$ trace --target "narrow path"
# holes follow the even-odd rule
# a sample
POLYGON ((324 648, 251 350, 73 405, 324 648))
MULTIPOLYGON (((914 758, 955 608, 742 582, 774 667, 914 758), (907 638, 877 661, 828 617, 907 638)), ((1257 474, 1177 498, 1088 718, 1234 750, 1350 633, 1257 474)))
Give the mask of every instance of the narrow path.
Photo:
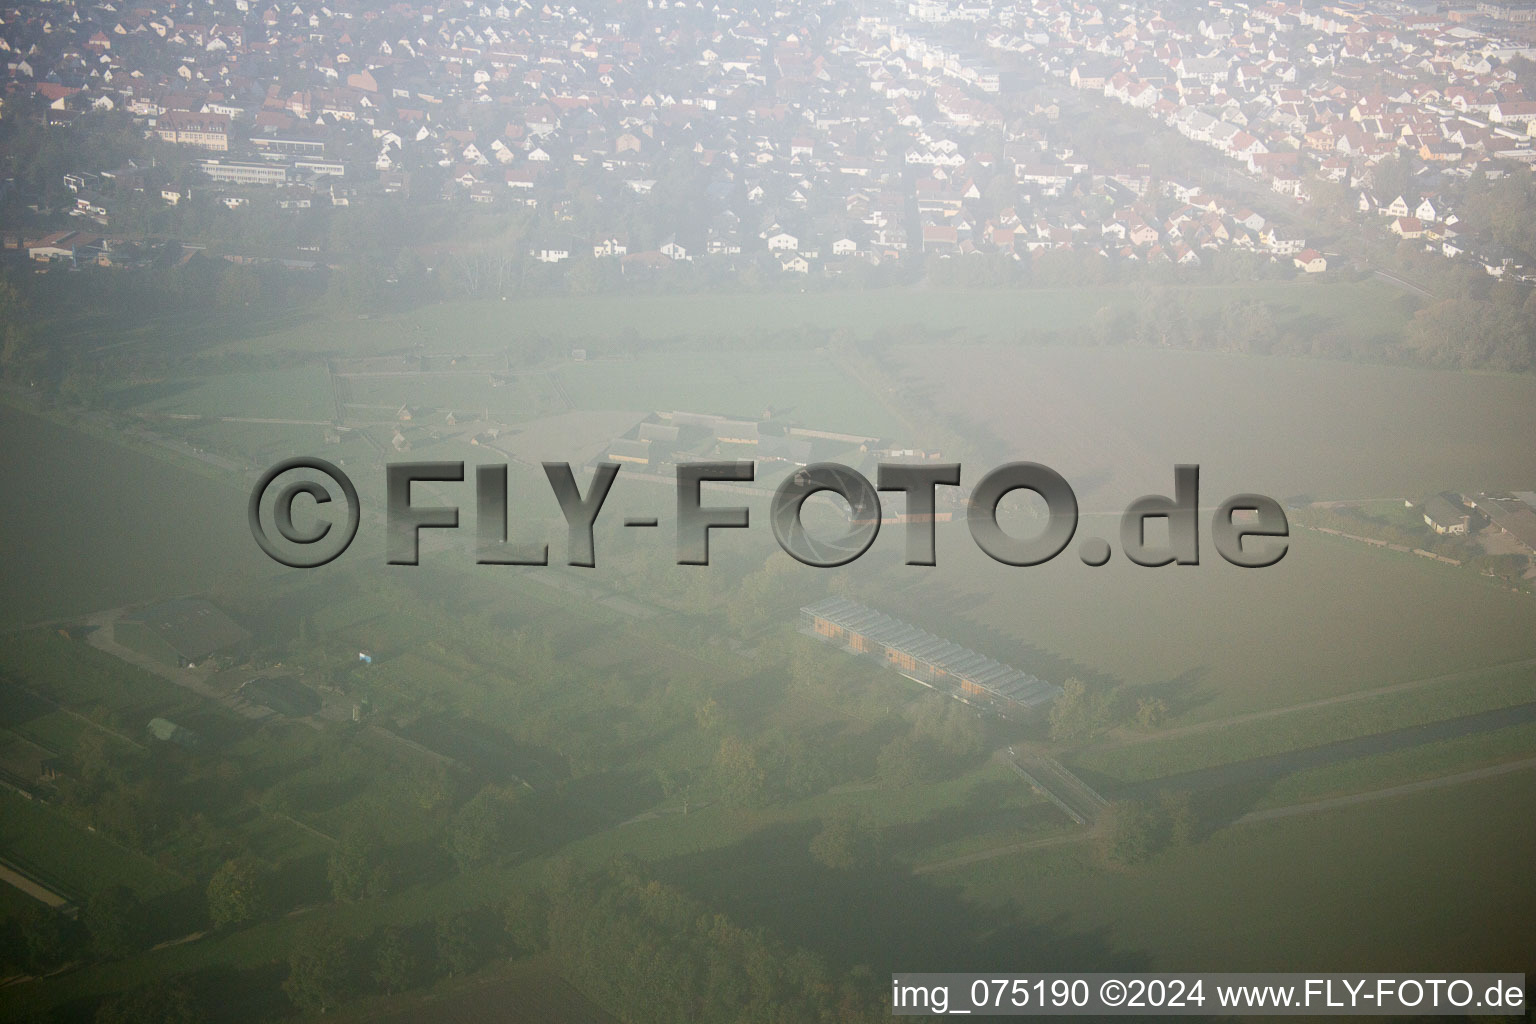
MULTIPOLYGON (((1344 807, 1360 805, 1425 791, 1440 789, 1515 773, 1536 768, 1535 757, 1363 792, 1249 813, 1232 821, 1233 826, 1250 825, 1278 819, 1324 812, 1344 807)), ((934 873, 1032 850, 1081 843, 1090 840, 1095 833, 1082 832, 1004 846, 913 868, 914 875, 934 873)))
POLYGON ((1357 691, 1293 705, 1259 711, 1147 733, 1129 733, 1082 748, 1075 753, 1089 753, 1199 734, 1281 717, 1294 713, 1347 704, 1451 682, 1488 672, 1501 670, 1536 667, 1536 657, 1407 681, 1366 690, 1357 691))
POLYGON ((1434 298, 1433 293, 1426 289, 1410 282, 1394 273, 1373 267, 1373 273, 1379 279, 1425 298, 1434 298))
POLYGON ((284 418, 227 416, 206 416, 202 414, 184 413, 161 413, 162 418, 176 420, 201 420, 210 419, 218 422, 231 423, 286 425, 327 427, 333 425, 328 421, 284 418))
POLYGON ((1008 845, 921 866, 914 868, 913 875, 919 875, 933 873, 1031 850, 1074 844, 1086 841, 1091 837, 1092 833, 1080 832, 1008 845))
POLYGON ((1536 767, 1536 758, 1527 758, 1445 776, 1375 790, 1249 813, 1235 820, 1236 825, 1250 824, 1367 803, 1423 791, 1444 788, 1468 782, 1496 777, 1536 767))

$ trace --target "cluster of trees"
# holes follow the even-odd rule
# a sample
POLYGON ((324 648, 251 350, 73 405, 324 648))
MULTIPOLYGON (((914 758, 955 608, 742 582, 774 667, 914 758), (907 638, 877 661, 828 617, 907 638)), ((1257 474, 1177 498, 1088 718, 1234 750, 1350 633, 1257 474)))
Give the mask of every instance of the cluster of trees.
POLYGON ((83 115, 67 128, 50 127, 44 117, 31 118, 18 111, 0 123, 0 153, 4 153, 4 174, 16 182, 4 206, 0 206, 0 221, 9 227, 27 222, 26 204, 54 207, 73 204, 73 195, 64 184, 65 174, 123 166, 130 159, 143 156, 145 142, 141 131, 136 130, 128 116, 83 115))
POLYGON ((153 907, 147 906, 130 887, 115 883, 92 893, 74 918, 42 904, 29 904, 0 924, 0 967, 35 975, 46 974, 70 962, 88 959, 117 960, 143 950, 155 934, 156 923, 153 907))
POLYGON ((552 888, 548 921, 548 944, 577 986, 629 1024, 687 1024, 691 1022, 741 1020, 803 1024, 820 1021, 850 1024, 886 1018, 888 1011, 879 1001, 880 986, 866 969, 840 974, 816 957, 739 926, 678 889, 652 879, 633 861, 621 861, 601 871, 570 875, 552 888))
MULTIPOLYGON (((448 912, 410 924, 387 924, 365 933, 348 932, 325 920, 305 928, 293 942, 287 954, 278 1006, 284 996, 294 1009, 304 1013, 324 1013, 354 999, 370 995, 393 995, 426 986, 440 979, 470 974, 495 958, 530 956, 545 949, 548 912, 547 897, 538 889, 516 889, 500 905, 488 904, 448 912)), ((160 981, 103 1001, 96 1009, 94 1024, 188 1024, 209 1019, 214 1008, 187 980, 160 981)))
POLYGON ((1128 696, 1102 687, 1091 686, 1079 678, 1070 677, 1063 684, 1063 694, 1051 705, 1048 715, 1050 737, 1057 741, 1081 741, 1116 725, 1129 724, 1145 730, 1159 729, 1166 723, 1170 710, 1166 699, 1155 695, 1135 697, 1134 702, 1128 696))
POLYGON ((1104 306, 1093 312, 1083 332, 1067 337, 1060 331, 1046 332, 1041 340, 1058 343, 1077 341, 1101 346, 1122 345, 1259 355, 1298 356, 1391 362, 1400 355, 1390 334, 1362 335, 1331 326, 1301 329, 1285 322, 1275 304, 1256 298, 1235 298, 1216 308, 1200 308, 1197 293, 1142 285, 1134 289, 1132 301, 1126 306, 1104 306))
POLYGON ((683 806, 708 801, 743 810, 811 796, 843 783, 875 777, 881 784, 899 788, 934 781, 975 765, 989 749, 986 723, 975 709, 932 693, 911 701, 882 671, 861 671, 860 666, 811 640, 792 635, 785 637, 789 652, 784 669, 788 694, 843 708, 865 726, 826 725, 810 735, 802 729, 746 722, 740 712, 707 695, 693 706, 693 720, 714 751, 708 764, 658 770, 658 784, 666 796, 680 800, 683 806), (840 671, 828 672, 831 658, 840 671))
POLYGON ((322 294, 324 278, 284 269, 276 264, 239 264, 197 253, 189 256, 175 243, 158 247, 151 265, 133 270, 43 274, 11 273, 0 278, 0 381, 53 393, 73 405, 90 407, 101 403, 108 386, 172 369, 183 375, 193 368, 187 340, 212 338, 308 304, 322 294), (119 348, 112 342, 159 324, 162 330, 145 344, 119 348))
POLYGON ((531 955, 543 948, 546 911, 542 894, 535 891, 519 891, 500 906, 484 905, 448 912, 413 925, 384 925, 365 935, 350 934, 325 921, 305 930, 294 943, 287 958, 288 973, 281 987, 296 1008, 309 1013, 324 1013, 358 997, 372 994, 393 995, 427 985, 437 980, 470 974, 496 957, 531 955))
POLYGON ((869 866, 878 862, 881 852, 878 833, 866 821, 861 813, 852 805, 841 805, 822 818, 819 830, 809 843, 809 852, 816 861, 833 870, 848 870, 869 866))
POLYGON ((94 1024, 202 1024, 209 1019, 207 1009, 188 985, 177 981, 153 983, 124 994, 109 998, 98 1005, 93 1018, 94 1024))
POLYGON ((1165 850, 1192 845, 1199 837, 1199 821, 1188 792, 1164 790, 1151 802, 1131 800, 1114 802, 1107 810, 1098 825, 1098 839, 1100 852, 1109 863, 1120 865, 1133 865, 1146 860, 1165 850))
MULTIPOLYGON (((1448 259, 1416 240, 1400 240, 1386 230, 1387 219, 1369 213, 1364 234, 1357 231, 1352 240, 1365 244, 1372 258, 1396 270, 1433 295, 1385 352, 1385 357, 1428 366, 1519 372, 1536 371, 1536 291, 1527 285, 1491 276, 1481 264, 1468 257, 1448 259)), ((1436 203, 1443 211, 1454 209, 1461 243, 1488 259, 1511 259, 1528 267, 1536 264, 1536 185, 1523 167, 1493 179, 1477 174, 1463 183, 1439 179, 1414 158, 1395 156, 1381 162, 1372 170, 1374 192, 1382 203, 1401 195, 1413 205, 1427 190, 1438 192, 1436 203)))
MULTIPOLYGON (((366 933, 350 932, 324 921, 305 929, 289 948, 282 991, 297 1011, 322 1014, 361 996, 395 994, 475 971, 496 958, 521 958, 550 950, 559 969, 582 991, 629 1024, 728 1020, 856 1022, 884 1019, 877 979, 865 968, 839 973, 813 955, 737 925, 689 895, 648 875, 636 861, 620 860, 602 869, 586 871, 557 863, 546 886, 517 888, 502 901, 449 911, 412 924, 388 924, 366 933)), ((157 983, 101 1003, 96 1024, 193 1021, 208 1011, 185 983, 157 983)), ((812 845, 840 866, 866 854, 857 823, 830 822, 812 845)))
POLYGON ((1536 182, 1529 173, 1511 173, 1491 181, 1483 176, 1474 176, 1468 180, 1467 193, 1459 208, 1462 224, 1468 233, 1519 255, 1527 265, 1536 265, 1536 182))
POLYGON ((1403 344, 1414 360, 1430 365, 1464 369, 1488 369, 1505 372, 1521 372, 1536 370, 1536 290, 1523 294, 1522 289, 1508 286, 1488 289, 1484 298, 1462 296, 1436 300, 1417 312, 1408 327, 1403 344))
POLYGON ((445 843, 456 866, 462 871, 501 859, 511 852, 511 842, 521 834, 526 836, 526 829, 518 827, 526 822, 518 807, 522 792, 518 786, 487 783, 455 812, 446 831, 445 843))
POLYGON ((1019 259, 1000 254, 977 254, 943 257, 931 254, 922 262, 923 274, 930 283, 950 287, 1094 287, 1217 284, 1293 279, 1299 273, 1289 258, 1273 259, 1258 253, 1231 251, 1201 252, 1201 264, 1192 267, 1108 258, 1086 249, 1034 253, 1019 259))
POLYGON ((691 783, 681 795, 715 799, 734 809, 750 809, 785 800, 811 796, 858 775, 867 758, 867 743, 822 743, 781 729, 768 730, 750 741, 739 731, 722 727, 705 731, 723 734, 707 769, 690 772, 691 783))
POLYGON ((1092 688, 1080 678, 1072 677, 1063 682, 1063 694, 1052 703, 1048 715, 1051 739, 1059 741, 1081 740, 1113 724, 1115 701, 1112 693, 1098 688, 1092 688))
POLYGON ((957 772, 977 762, 986 752, 986 731, 978 712, 968 706, 943 696, 930 694, 908 706, 904 714, 905 726, 881 748, 877 760, 878 775, 883 784, 898 788, 929 782, 957 772))

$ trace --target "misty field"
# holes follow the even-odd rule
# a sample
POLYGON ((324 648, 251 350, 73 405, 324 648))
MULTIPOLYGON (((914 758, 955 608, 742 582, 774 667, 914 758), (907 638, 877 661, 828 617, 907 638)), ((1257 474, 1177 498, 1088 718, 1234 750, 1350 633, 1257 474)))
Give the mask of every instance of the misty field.
MULTIPOLYGON (((923 615, 936 632, 949 632, 1054 679, 1073 674, 1165 697, 1176 722, 1191 722, 1306 701, 1455 671, 1495 666, 1536 656, 1532 598, 1497 587, 1471 572, 1308 532, 1297 532, 1283 561, 1265 570, 1237 570, 1206 549, 1200 566, 1145 569, 1119 559, 1098 570, 1083 565, 1070 550, 1044 566, 1022 569, 1003 566, 978 553, 962 527, 940 534, 939 566, 918 580, 896 574, 888 603, 908 617, 923 615)), ((1084 537, 1118 524, 1085 519, 1079 529, 1084 537)))
POLYGON ((0 624, 11 626, 86 613, 131 602, 206 589, 231 573, 266 569, 244 523, 244 491, 237 481, 224 482, 69 427, 0 405, 0 432, 8 441, 0 452, 0 469, 13 484, 0 495, 0 558, 7 566, 0 592, 0 624))
POLYGON ((275 370, 251 369, 236 373, 178 380, 173 379, 119 393, 113 397, 119 405, 168 414, 264 418, 324 422, 333 418, 332 394, 323 366, 298 366, 275 370))
POLYGON ((649 353, 633 359, 573 363, 558 370, 577 407, 596 409, 629 408, 640 412, 677 410, 721 413, 756 419, 766 411, 816 429, 892 438, 900 422, 851 379, 828 354, 802 350, 757 351, 717 352, 700 351, 649 353))
POLYGON ((1520 878, 1536 852, 1536 821, 1527 811, 1536 795, 1536 776, 1525 772, 1319 813, 1227 828, 1194 846, 1174 849, 1150 862, 1130 869, 1104 869, 1087 848, 1047 850, 987 861, 949 874, 961 897, 977 906, 1014 905, 1025 922, 1094 940, 1127 956, 1126 966, 1147 970, 1293 970, 1342 969, 1387 971, 1472 969, 1475 965, 1510 962, 1511 950, 1528 949, 1536 937, 1536 896, 1526 887, 1497 884, 1494 879, 1520 878))
MULTIPOLYGON (((1530 488, 1536 479, 1536 384, 1526 379, 1279 358, 1019 342, 1033 329, 1070 330, 1095 316, 1078 291, 527 300, 441 308, 237 340, 201 374, 117 396, 153 430, 232 460, 222 468, 133 438, 134 447, 6 408, 7 471, 47 486, 7 501, 6 622, 65 617, 175 593, 209 593, 251 631, 260 659, 334 688, 326 722, 239 721, 220 703, 140 672, 94 673, 106 656, 48 630, 0 646, 0 671, 26 677, 78 715, 40 706, 3 724, 23 738, 66 753, 80 748, 91 716, 134 738, 152 714, 201 723, 227 763, 228 810, 209 819, 281 877, 291 910, 316 905, 354 936, 502 899, 528 878, 628 853, 665 881, 836 964, 913 962, 956 970, 1023 956, 1036 966, 1374 966, 1360 947, 1400 970, 1398 933, 1476 920, 1487 935, 1447 934, 1434 948, 1477 954, 1527 940, 1529 909, 1475 892, 1471 876, 1510 877, 1532 850, 1527 823, 1498 851, 1476 843, 1475 826, 1530 796, 1523 776, 1334 813, 1233 827, 1213 815, 1208 839, 1132 868, 1107 868, 1054 807, 1010 771, 999 752, 1047 729, 956 712, 975 733, 969 750, 929 776, 890 757, 931 696, 913 681, 793 634, 797 607, 840 592, 1055 682, 1076 675, 1127 704, 1146 694, 1168 702, 1167 737, 1119 724, 1090 743, 1052 748, 1113 795, 1177 774, 1527 702, 1536 643, 1531 599, 1463 569, 1297 529, 1281 564, 1253 572, 1220 561, 1208 541, 1209 508, 1233 492, 1399 502, 1450 488, 1530 488), (1083 505, 1078 537, 1118 537, 1118 510, 1138 495, 1169 491, 1176 461, 1202 464, 1202 565, 1085 567, 1073 546, 1045 567, 1008 568, 983 556, 961 522, 939 527, 937 568, 900 565, 902 528, 889 525, 864 559, 839 570, 811 570, 780 555, 756 498, 752 530, 716 532, 710 569, 672 566, 671 488, 621 478, 597 531, 598 569, 476 567, 466 538, 433 538, 420 568, 384 567, 374 519, 345 558, 317 573, 277 573, 254 551, 243 516, 252 469, 288 454, 343 458, 372 509, 398 404, 412 405, 412 458, 493 458, 445 415, 488 408, 509 426, 497 441, 522 460, 589 457, 646 410, 696 409, 887 437, 900 446, 962 445, 967 483, 1002 460, 1040 460, 1066 475, 1083 505), (505 863, 450 871, 442 836, 454 809, 422 797, 442 761, 476 785, 517 791, 531 827, 508 838, 505 863), (365 902, 329 904, 325 864, 336 837, 387 808, 392 852, 407 866, 393 891, 365 902), (440 375, 385 376, 354 363, 341 398, 373 438, 322 439, 334 406, 326 359, 415 348, 492 354, 440 375), (809 851, 824 822, 853 813, 877 839, 878 854, 858 870, 828 867, 809 851), (752 737, 773 799, 734 804, 719 777, 722 736, 752 737), (1235 726, 1226 719, 1437 677, 1436 684, 1235 726), (1241 879, 1257 875, 1273 935, 1257 935, 1241 879), (1442 837, 1389 866, 1384 841, 1409 846, 1425 834, 1442 837), (628 513, 663 514, 661 530, 624 531, 628 513), (1338 923, 1315 960, 1306 924, 1338 923), (482 367, 498 359, 519 376, 499 387, 482 367), (1448 879, 1432 899, 1403 900, 1438 876, 1448 879), (280 371, 240 358, 286 354, 280 371), (315 423, 215 422, 222 415, 315 423), (518 344, 541 335, 526 368, 518 344)), ((1512 759, 1529 750, 1528 726, 1313 765, 1234 801, 1268 808, 1512 759)), ((221 972, 249 980, 288 951, 307 923, 300 913, 34 985, 27 1000, 38 1007, 167 973, 221 972)), ((1209 311, 1256 293, 1279 315, 1379 331, 1406 316, 1400 295, 1376 286, 1293 284, 1185 290, 1209 311)), ((559 515, 535 465, 512 466, 513 514, 538 528, 559 515)), ((79 844, 70 884, 88 889, 117 872, 98 843, 79 844)), ((192 837, 168 841, 159 853, 208 872, 192 837)), ((58 815, 38 827, 65 842, 81 823, 58 815)), ((423 492, 458 500, 472 526, 469 485, 423 492)), ((208 679, 223 694, 249 675, 244 667, 208 679)), ((1138 300, 1114 289, 1095 293, 1099 305, 1138 300)), ((566 543, 559 524, 549 538, 556 563, 566 543)))
POLYGON ((1114 510, 1140 494, 1167 492, 1176 462, 1201 464, 1204 498, 1212 505, 1233 492, 1255 491, 1279 498, 1420 500, 1439 490, 1529 489, 1536 482, 1536 379, 1325 361, 1140 349, 914 345, 901 348, 890 359, 891 373, 906 391, 931 405, 948 424, 994 458, 1026 458, 1048 464, 1066 476, 1088 508, 1114 510))
MULTIPOLYGON (((917 332, 970 341, 1011 341, 1043 331, 1067 331, 1087 325, 1101 309, 1131 310, 1138 298, 1131 287, 1091 287, 971 290, 936 288, 895 290, 528 297, 507 301, 463 302, 426 307, 406 313, 311 323, 220 345, 219 352, 309 351, 384 352, 419 344, 426 351, 445 354, 499 351, 541 339, 586 346, 596 354, 629 348, 640 342, 719 350, 750 344, 815 344, 833 335, 868 339, 879 333, 909 336, 917 332)), ((1297 329, 1333 329, 1368 336, 1401 328, 1412 305, 1401 292, 1377 282, 1276 281, 1224 285, 1170 286, 1165 290, 1194 315, 1217 313, 1234 300, 1255 300, 1270 304, 1281 326, 1297 329)))
POLYGON ((93 892, 110 885, 127 885, 147 898, 161 895, 185 885, 185 880, 163 869, 141 855, 106 838, 86 832, 49 807, 0 790, 0 857, 71 896, 93 892))
MULTIPOLYGON (((1200 528, 1208 539, 1209 513, 1225 496, 1254 491, 1282 499, 1373 498, 1384 508, 1444 490, 1521 489, 1536 481, 1536 380, 1382 367, 1181 352, 964 347, 907 346, 887 361, 900 389, 995 461, 1027 459, 1051 465, 1075 487, 1083 513, 1077 537, 1118 538, 1118 512, 1140 495, 1170 493, 1175 463, 1201 465, 1200 528)), ((1532 601, 1470 571, 1297 528, 1281 563, 1259 571, 1237 569, 1218 559, 1205 538, 1201 566, 1142 569, 1118 556, 1102 569, 1082 566, 1073 546, 1045 567, 1009 570, 977 553, 963 526, 940 530, 940 565, 924 574, 892 568, 889 603, 1052 678, 1073 675, 1165 698, 1175 723, 1207 720, 1454 672, 1498 666, 1536 656, 1532 601)))

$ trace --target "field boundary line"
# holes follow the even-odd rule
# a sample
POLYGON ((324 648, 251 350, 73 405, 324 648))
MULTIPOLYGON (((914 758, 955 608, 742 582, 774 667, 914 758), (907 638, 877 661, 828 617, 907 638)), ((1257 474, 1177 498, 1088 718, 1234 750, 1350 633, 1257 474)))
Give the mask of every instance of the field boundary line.
MULTIPOLYGON (((1227 827, 1258 824, 1268 821, 1329 811, 1498 777, 1536 768, 1536 757, 1533 757, 1377 789, 1252 812, 1234 819, 1227 827)), ((1087 842, 1094 837, 1093 833, 1084 832, 1007 845, 913 868, 912 875, 933 873, 1037 849, 1087 842)))
POLYGON ((1073 751, 1074 755, 1089 754, 1163 740, 1175 739, 1306 711, 1352 703, 1452 682, 1480 673, 1536 666, 1536 656, 1495 665, 1462 670, 1319 699, 1294 705, 1251 712, 1225 718, 1196 723, 1150 733, 1128 735, 1078 748, 1073 751))
POLYGON ((1493 778, 1536 767, 1536 756, 1451 774, 1353 794, 1349 794, 1248 813, 1234 820, 1233 825, 1251 824, 1309 813, 1313 813, 1382 800, 1413 793, 1449 787, 1469 782, 1493 778))

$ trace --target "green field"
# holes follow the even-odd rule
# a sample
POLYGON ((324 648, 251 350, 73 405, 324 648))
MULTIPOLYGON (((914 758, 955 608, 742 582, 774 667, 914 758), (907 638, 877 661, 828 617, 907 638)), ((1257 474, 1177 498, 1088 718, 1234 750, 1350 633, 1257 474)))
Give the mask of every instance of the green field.
POLYGON ((161 460, 0 404, 0 431, 9 441, 0 452, 0 472, 17 484, 0 493, 0 560, 7 566, 0 592, 0 625, 9 626, 80 614, 125 603, 207 589, 233 574, 267 570, 245 527, 243 483, 213 481, 161 460))
POLYGON ((558 372, 579 409, 631 409, 638 412, 682 410, 755 418, 767 411, 817 429, 886 437, 901 429, 897 419, 839 369, 830 356, 787 350, 781 351, 654 353, 632 359, 568 364, 558 372))
POLYGON ((1139 494, 1166 492, 1176 462, 1202 466, 1202 498, 1211 506, 1229 494, 1250 491, 1281 498, 1421 500, 1435 491, 1528 489, 1536 474, 1536 379, 1309 360, 1146 349, 1070 349, 1062 347, 938 346, 918 344, 899 349, 890 362, 903 391, 930 405, 992 460, 1023 458, 1042 462, 1066 476, 1089 509, 1119 509, 1139 494))
MULTIPOLYGON (((1531 948, 1536 895, 1488 883, 1523 878, 1536 847, 1531 771, 1246 825, 1212 812, 1197 843, 1115 868, 1001 758, 1008 744, 1038 742, 1113 794, 1181 774, 1536 701, 1536 600, 1463 569, 1299 530, 1278 566, 1251 572, 1221 562, 1209 541, 1208 508, 1235 491, 1399 501, 1448 489, 1536 487, 1536 385, 1528 380, 1337 363, 1032 343, 1094 317, 1080 290, 551 299, 445 307, 215 341, 228 354, 299 353, 292 369, 239 370, 209 358, 207 374, 128 396, 129 412, 331 419, 323 358, 408 350, 504 353, 532 335, 555 340, 527 381, 496 389, 485 376, 351 376, 348 400, 386 450, 398 402, 425 411, 410 421, 411 458, 480 460, 495 454, 446 433, 446 412, 488 408, 508 424, 515 526, 548 533, 556 564, 566 541, 537 461, 568 445, 586 454, 646 410, 675 408, 754 416, 766 409, 810 427, 964 447, 966 483, 1004 459, 1038 459, 1066 474, 1083 505, 1078 537, 1118 537, 1117 509, 1140 494, 1170 490, 1175 461, 1202 464, 1200 567, 1084 566, 1072 547, 1047 566, 1011 569, 980 554, 962 523, 940 526, 937 568, 900 565, 902 528, 889 525, 866 557, 839 570, 805 568, 778 553, 759 501, 714 493, 708 504, 754 503, 752 530, 715 532, 711 568, 675 567, 672 530, 625 531, 622 515, 671 512, 672 488, 625 480, 602 513, 596 570, 475 566, 470 484, 423 488, 418 499, 458 501, 464 528, 425 540, 421 567, 383 565, 381 521, 367 517, 355 549, 321 572, 278 572, 257 553, 243 522, 247 472, 217 468, 0 407, 9 444, 0 470, 47 486, 0 501, 7 573, 0 627, 183 593, 209 593, 251 632, 260 667, 297 674, 325 692, 326 713, 306 721, 243 718, 224 704, 45 629, 0 638, 0 672, 47 699, 6 699, 4 727, 71 760, 100 737, 174 799, 173 836, 142 839, 174 872, 76 824, 94 795, 67 811, 4 796, 0 854, 39 864, 81 894, 119 880, 151 894, 203 883, 231 849, 253 852, 297 894, 259 923, 20 987, 0 1008, 5 1020, 182 972, 271 972, 315 919, 354 935, 495 902, 530 882, 627 855, 716 911, 842 968, 1041 969, 1526 969, 1510 952, 1531 948), (967 748, 927 774, 888 768, 889 745, 928 721, 922 686, 791 632, 797 607, 840 592, 1055 682, 1077 675, 1118 702, 1112 727, 1079 742, 1046 744, 1043 722, 1003 722, 956 710, 967 748), (386 823, 387 845, 416 859, 387 895, 332 901, 325 870, 335 838, 366 822, 386 823), (508 787, 524 814, 496 864, 454 868, 450 822, 481 787, 508 787), (819 828, 854 810, 874 852, 855 869, 829 867, 810 852, 819 828), (734 801, 720 753, 734 737, 750 739, 768 795, 734 801), (198 756, 140 748, 151 716, 194 722, 212 739, 198 756), (1168 702, 1162 730, 1136 730, 1126 710, 1145 695, 1168 702)), ((1246 813, 1399 785, 1532 757, 1536 726, 1525 723, 1302 767, 1264 786, 1217 795, 1246 813)), ((345 460, 369 508, 379 505, 382 455, 364 437, 325 447, 318 425, 146 420, 163 433, 250 467, 311 451, 345 460)), ((1261 297, 1292 328, 1395 331, 1406 305, 1384 287, 1298 283, 1183 290, 1195 309, 1217 313, 1235 297, 1261 297)), ((206 681, 225 694, 251 673, 245 664, 206 681)), ((1137 302, 1129 289, 1094 293, 1097 305, 1137 302)), ((126 632, 127 646, 164 656, 157 641, 126 632)))
POLYGON ((1284 560, 1265 570, 1242 570, 1224 563, 1207 546, 1201 566, 1148 569, 1117 561, 1093 570, 1066 553, 1042 567, 1005 567, 979 554, 965 530, 957 528, 939 534, 940 566, 924 575, 910 569, 887 587, 883 604, 910 620, 921 615, 933 630, 1055 678, 1075 674, 1132 687, 1168 700, 1174 724, 1219 718, 1470 669, 1490 667, 1536 657, 1536 600, 1491 585, 1475 573, 1312 533, 1296 535, 1284 560))
POLYGON ((1256 810, 1291 806, 1300 803, 1453 775, 1504 760, 1527 758, 1536 748, 1536 727, 1526 723, 1477 735, 1465 736, 1297 772, 1272 787, 1255 805, 1256 810))
POLYGON ((1206 721, 1213 728, 1162 737, 1157 733, 1129 733, 1121 743, 1111 742, 1073 754, 1073 763, 1102 777, 1125 782, 1144 781, 1350 738, 1371 735, 1530 702, 1536 698, 1536 666, 1525 664, 1451 674, 1425 685, 1325 706, 1306 707, 1254 721, 1206 721))
MULTIPOLYGON (((606 352, 631 340, 673 343, 712 350, 773 339, 802 338, 801 344, 822 344, 830 334, 866 339, 878 333, 930 332, 966 340, 1013 340, 1037 331, 1064 331, 1086 325, 1100 308, 1132 309, 1136 300, 1134 288, 928 289, 745 294, 688 294, 653 296, 537 297, 434 306, 406 313, 281 329, 260 338, 225 344, 227 351, 343 351, 353 354, 393 351, 417 343, 444 354, 499 351, 531 337, 554 338, 606 352)), ((1196 315, 1218 312, 1235 299, 1256 299, 1271 304, 1281 326, 1300 329, 1326 327, 1370 336, 1402 326, 1409 311, 1400 292, 1379 283, 1322 283, 1302 281, 1169 288, 1196 315)))
POLYGON ((111 885, 127 885, 143 900, 180 888, 186 881, 138 854, 103 837, 94 835, 47 807, 0 790, 0 855, 51 887, 56 886, 66 895, 77 899, 111 885))
POLYGON ((145 389, 164 394, 145 402, 133 401, 137 396, 130 391, 115 396, 121 405, 170 414, 188 414, 200 416, 247 417, 327 422, 334 418, 332 392, 324 366, 316 364, 273 370, 250 369, 237 372, 183 380, 163 382, 145 389))
MULTIPOLYGON (((1069 951, 1074 938, 1092 942, 1123 965, 1146 970, 1455 970, 1498 964, 1529 972, 1536 933, 1536 892, 1518 883, 1536 850, 1536 822, 1527 811, 1536 795, 1536 773, 1529 772, 1337 810, 1228 829, 1197 845, 1171 851, 1150 864, 1130 870, 1104 870, 1087 850, 1047 850, 989 861, 953 872, 956 896, 977 907, 1014 906, 1024 936, 1036 928, 1058 935, 1069 951)), ((1070 969, 1071 956, 1053 960, 1048 957, 1031 963, 1070 969)))

